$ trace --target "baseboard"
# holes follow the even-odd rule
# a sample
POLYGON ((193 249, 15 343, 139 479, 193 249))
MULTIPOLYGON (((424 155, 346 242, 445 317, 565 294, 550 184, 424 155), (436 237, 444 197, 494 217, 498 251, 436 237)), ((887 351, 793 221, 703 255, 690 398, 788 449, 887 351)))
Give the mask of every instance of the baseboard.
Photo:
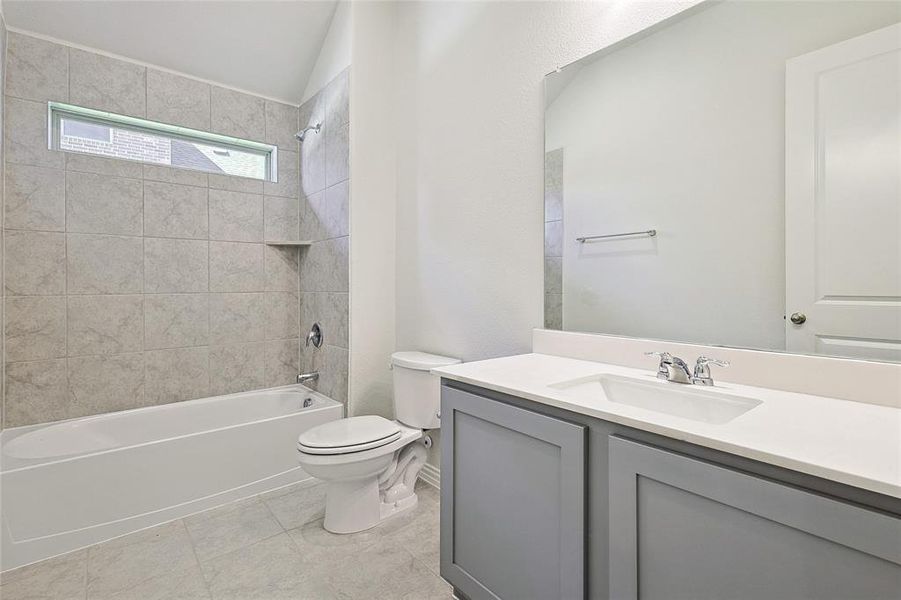
POLYGON ((437 467, 430 464, 425 464, 422 469, 419 476, 422 481, 440 490, 440 469, 437 467))

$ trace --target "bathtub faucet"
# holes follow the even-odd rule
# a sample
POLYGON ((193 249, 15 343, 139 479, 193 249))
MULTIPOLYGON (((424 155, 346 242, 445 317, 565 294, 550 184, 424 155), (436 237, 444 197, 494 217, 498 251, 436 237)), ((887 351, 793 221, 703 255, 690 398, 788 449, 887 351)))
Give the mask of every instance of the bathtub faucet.
POLYGON ((299 384, 318 380, 319 376, 319 372, 315 370, 314 372, 298 374, 296 380, 299 384))

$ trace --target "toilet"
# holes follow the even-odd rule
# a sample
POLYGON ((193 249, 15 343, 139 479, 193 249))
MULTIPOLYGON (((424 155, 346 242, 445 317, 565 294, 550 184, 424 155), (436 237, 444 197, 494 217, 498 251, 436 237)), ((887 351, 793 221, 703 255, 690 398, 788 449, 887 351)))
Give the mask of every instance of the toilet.
POLYGON ((394 353, 390 359, 393 372, 395 421, 372 415, 350 417, 330 422, 311 428, 299 436, 297 445, 300 465, 308 474, 327 482, 327 490, 324 529, 334 533, 352 533, 368 529, 389 518, 416 506, 417 502, 414 485, 428 456, 424 430, 439 428, 440 379, 430 373, 430 369, 460 363, 458 359, 414 351, 394 353))

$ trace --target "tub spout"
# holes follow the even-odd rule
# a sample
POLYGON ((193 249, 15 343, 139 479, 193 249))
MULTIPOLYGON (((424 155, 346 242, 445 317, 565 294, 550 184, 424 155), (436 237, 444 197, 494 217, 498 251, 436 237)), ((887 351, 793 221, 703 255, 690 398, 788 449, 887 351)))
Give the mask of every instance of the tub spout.
POLYGON ((308 382, 317 381, 319 377, 319 371, 314 372, 298 374, 296 381, 300 384, 308 382))

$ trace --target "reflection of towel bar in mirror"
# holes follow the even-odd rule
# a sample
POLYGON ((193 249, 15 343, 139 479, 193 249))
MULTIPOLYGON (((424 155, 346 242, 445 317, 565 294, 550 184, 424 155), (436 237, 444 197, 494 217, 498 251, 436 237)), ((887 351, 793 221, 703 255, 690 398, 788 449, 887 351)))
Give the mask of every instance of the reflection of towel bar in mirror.
POLYGON ((576 238, 576 242, 583 243, 587 241, 601 239, 625 237, 629 236, 646 235, 650 237, 653 237, 657 235, 656 229, 650 229, 650 230, 622 233, 591 236, 585 236, 576 238))

